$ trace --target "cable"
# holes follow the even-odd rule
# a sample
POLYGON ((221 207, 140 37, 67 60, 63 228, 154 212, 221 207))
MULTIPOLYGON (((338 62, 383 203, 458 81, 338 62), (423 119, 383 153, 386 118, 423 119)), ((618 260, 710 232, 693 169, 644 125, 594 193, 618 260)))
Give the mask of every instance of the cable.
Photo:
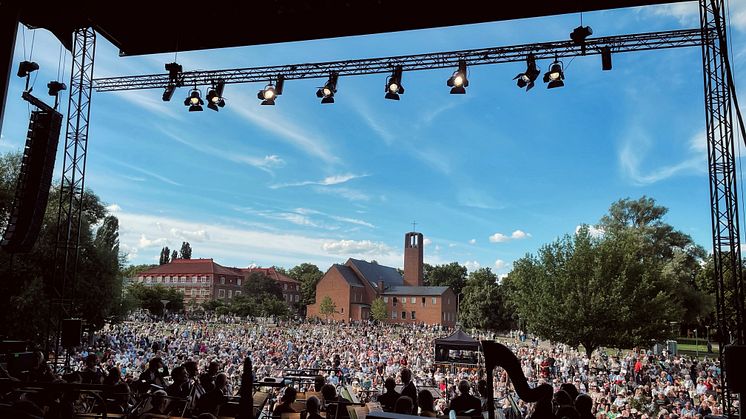
POLYGON ((36 31, 34 28, 32 31, 32 38, 30 52, 29 57, 29 61, 31 61, 33 57, 33 53, 35 42, 35 35, 36 31))

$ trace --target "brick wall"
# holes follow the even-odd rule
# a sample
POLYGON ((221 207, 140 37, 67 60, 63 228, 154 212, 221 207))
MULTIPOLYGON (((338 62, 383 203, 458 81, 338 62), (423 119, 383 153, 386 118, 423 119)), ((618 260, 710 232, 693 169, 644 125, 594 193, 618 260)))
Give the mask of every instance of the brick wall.
POLYGON ((311 318, 316 317, 324 319, 348 321, 351 317, 350 308, 350 286, 334 266, 325 273, 325 274, 319 282, 316 288, 316 303, 307 306, 307 317, 311 318), (329 296, 336 305, 337 313, 327 316, 321 314, 319 307, 325 296, 329 296))

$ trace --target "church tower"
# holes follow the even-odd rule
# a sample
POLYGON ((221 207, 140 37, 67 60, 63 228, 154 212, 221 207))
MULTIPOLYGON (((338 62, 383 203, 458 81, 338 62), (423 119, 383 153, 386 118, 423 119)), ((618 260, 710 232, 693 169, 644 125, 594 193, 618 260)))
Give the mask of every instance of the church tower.
POLYGON ((404 286, 423 286, 423 249, 424 245, 422 233, 414 232, 405 233, 404 260, 404 286))

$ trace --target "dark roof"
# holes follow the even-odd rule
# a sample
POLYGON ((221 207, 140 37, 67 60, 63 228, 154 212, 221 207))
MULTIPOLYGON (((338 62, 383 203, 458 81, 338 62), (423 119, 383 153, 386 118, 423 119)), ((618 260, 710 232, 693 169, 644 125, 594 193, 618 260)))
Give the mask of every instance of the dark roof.
POLYGON ((231 269, 214 262, 212 258, 208 259, 176 259, 167 264, 160 265, 142 272, 137 276, 146 275, 181 274, 207 274, 228 275, 243 276, 240 272, 231 269))
POLYGON ((394 286, 383 291, 383 295, 400 295, 423 296, 439 296, 443 294, 443 293, 450 288, 446 286, 394 286))
POLYGON ((259 273, 264 275, 279 282, 287 282, 298 283, 300 282, 278 271, 273 267, 264 268, 258 267, 252 267, 248 268, 244 268, 238 269, 243 273, 249 275, 253 273, 259 273))
POLYGON ((386 288, 403 285, 403 278, 397 269, 375 263, 350 258, 346 263, 347 266, 355 270, 361 275, 363 280, 367 281, 374 289, 378 289, 378 282, 383 281, 386 288))
POLYGON ((338 264, 334 264, 332 268, 336 269, 350 286, 363 287, 363 285, 353 270, 347 266, 338 264))
POLYGON ((440 346, 451 349, 479 350, 480 345, 478 341, 467 334, 460 329, 458 329, 453 333, 447 337, 436 339, 434 342, 436 346, 440 346))
POLYGON ((530 2, 476 1, 463 1, 458 4, 458 13, 442 4, 426 0, 357 0, 353 1, 331 0, 283 0, 245 3, 230 1, 199 8, 198 13, 184 1, 158 1, 132 0, 125 2, 113 2, 86 0, 59 1, 51 5, 30 1, 13 0, 6 2, 20 7, 20 20, 27 25, 51 30, 70 50, 73 29, 90 25, 120 50, 122 55, 132 55, 265 44, 411 30, 572 13, 587 11, 677 2, 681 0, 538 0, 530 2))

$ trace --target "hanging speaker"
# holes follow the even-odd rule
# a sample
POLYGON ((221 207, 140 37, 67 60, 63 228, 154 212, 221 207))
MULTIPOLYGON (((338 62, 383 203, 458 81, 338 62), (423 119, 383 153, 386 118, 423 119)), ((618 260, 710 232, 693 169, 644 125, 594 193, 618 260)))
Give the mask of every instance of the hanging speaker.
POLYGON ((739 393, 746 393, 746 345, 729 345, 725 347, 725 366, 726 380, 729 388, 732 392, 739 393))
POLYGON ((16 184, 16 189, 8 225, 0 242, 0 246, 10 253, 25 253, 31 250, 39 234, 44 215, 47 205, 59 139, 62 120, 62 115, 54 110, 46 111, 32 111, 23 157, 16 184))
POLYGON ((82 319, 62 319, 61 336, 61 344, 63 348, 71 348, 80 346, 82 338, 82 319))

